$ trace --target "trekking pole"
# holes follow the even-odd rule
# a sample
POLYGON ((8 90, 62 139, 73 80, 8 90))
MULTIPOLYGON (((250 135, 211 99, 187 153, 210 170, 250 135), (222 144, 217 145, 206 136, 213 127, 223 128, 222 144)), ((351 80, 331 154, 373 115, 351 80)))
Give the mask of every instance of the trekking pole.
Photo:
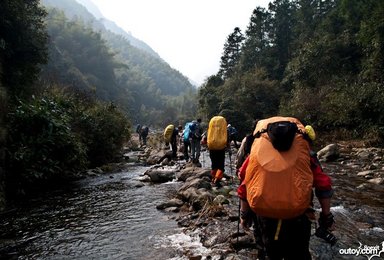
POLYGON ((238 252, 239 248, 239 244, 240 228, 240 215, 241 205, 240 196, 239 198, 238 213, 237 234, 237 239, 236 246, 237 244, 236 252, 238 252))
POLYGON ((232 181, 232 185, 234 182, 234 178, 232 174, 232 167, 231 154, 230 147, 228 151, 230 164, 229 166, 230 170, 230 174, 232 181))

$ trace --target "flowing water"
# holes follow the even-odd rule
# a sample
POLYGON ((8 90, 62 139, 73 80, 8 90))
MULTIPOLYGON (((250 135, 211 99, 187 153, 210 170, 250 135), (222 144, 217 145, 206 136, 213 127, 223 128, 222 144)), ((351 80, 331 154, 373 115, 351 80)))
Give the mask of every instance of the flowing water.
MULTIPOLYGON (((384 185, 370 184, 362 177, 356 174, 362 170, 358 163, 342 165, 335 163, 329 163, 323 165, 326 172, 331 176, 335 193, 332 200, 332 211, 335 217, 336 223, 336 229, 334 233, 339 240, 336 246, 332 248, 333 252, 332 259, 384 259, 384 185), (368 250, 358 250, 364 248, 368 250)), ((330 250, 325 247, 321 250, 330 250)), ((320 255, 322 251, 319 249, 320 255)))
MULTIPOLYGON (((176 182, 155 185, 149 184, 142 185, 136 178, 144 173, 147 167, 131 165, 125 172, 104 175, 86 179, 76 182, 69 187, 45 193, 28 201, 25 205, 0 216, 0 259, 152 259, 189 259, 184 257, 186 251, 196 255, 209 256, 210 250, 202 246, 198 238, 198 234, 184 234, 173 218, 175 214, 156 210, 156 205, 166 201, 172 196, 181 184, 176 182)), ((316 259, 384 259, 384 251, 379 257, 372 254, 359 255, 341 254, 341 250, 375 247, 382 250, 384 239, 384 198, 382 185, 361 186, 365 181, 355 173, 359 170, 338 164, 324 164, 325 171, 333 178, 335 193, 332 210, 335 216, 337 229, 335 233, 339 240, 338 244, 332 248, 324 243, 311 244, 317 249, 312 251, 316 259)), ((201 160, 204 167, 210 167, 209 156, 203 152, 201 160)), ((229 167, 234 161, 227 161, 227 172, 234 174, 229 167)))
POLYGON ((156 210, 156 205, 167 200, 169 195, 178 187, 179 183, 169 183, 161 185, 145 185, 141 187, 134 178, 142 174, 146 168, 134 166, 121 173, 101 176, 80 181, 70 188, 44 194, 28 202, 24 207, 1 216, 0 225, 0 259, 165 259, 177 256, 178 251, 173 248, 164 248, 164 244, 174 236, 181 233, 175 221, 171 220, 166 213, 156 210))

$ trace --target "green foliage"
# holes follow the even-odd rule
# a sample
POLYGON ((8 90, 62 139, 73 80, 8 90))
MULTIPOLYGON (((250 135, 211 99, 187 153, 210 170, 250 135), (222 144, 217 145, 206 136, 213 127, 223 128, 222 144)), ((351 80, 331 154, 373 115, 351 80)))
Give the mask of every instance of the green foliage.
POLYGON ((121 150, 126 141, 130 138, 130 123, 121 111, 114 104, 104 104, 96 102, 93 106, 85 109, 82 113, 75 121, 76 128, 80 133, 82 142, 84 143, 87 149, 87 157, 92 167, 99 166, 114 160, 121 150))
POLYGON ((34 98, 29 102, 24 102, 20 101, 18 106, 9 115, 9 140, 8 144, 9 162, 8 167, 9 179, 21 182, 22 186, 29 185, 36 181, 49 180, 55 178, 65 178, 67 174, 83 169, 86 165, 85 147, 81 144, 76 136, 71 130, 71 118, 69 113, 66 108, 55 100, 48 97, 42 97, 40 98, 34 98))
POLYGON ((132 122, 150 125, 163 125, 161 120, 167 117, 169 104, 180 105, 194 109, 194 111, 177 110, 174 116, 189 117, 183 113, 196 114, 196 99, 184 98, 191 93, 193 98, 197 90, 192 86, 188 79, 176 70, 172 68, 157 55, 132 46, 127 38, 132 39, 132 36, 127 37, 127 33, 122 32, 114 27, 115 33, 105 29, 103 24, 95 18, 77 2, 73 0, 64 0, 60 1, 44 0, 44 4, 49 7, 49 14, 47 20, 47 25, 51 41, 49 52, 50 58, 48 65, 44 67, 44 81, 58 83, 92 94, 104 101, 113 102, 124 110, 129 115, 132 122))
POLYGON ((44 24, 45 11, 39 5, 39 0, 33 0, 28 1, 20 0, 2 0, 0 7, 0 15, 1 19, 0 26, 0 64, 2 71, 1 83, 7 90, 9 96, 13 99, 22 95, 26 96, 33 92, 32 87, 38 76, 40 70, 39 66, 47 61, 47 56, 46 46, 47 40, 47 35, 44 24))
POLYGON ((129 137, 129 131, 130 123, 120 110, 112 104, 106 104, 94 101, 81 95, 54 88, 45 92, 41 97, 35 97, 30 101, 20 101, 18 106, 9 113, 8 119, 9 123, 8 128, 9 135, 7 148, 8 152, 8 158, 7 169, 9 182, 19 187, 10 187, 26 189, 33 184, 42 183, 59 179, 64 179, 73 177, 80 171, 90 166, 99 166, 105 163, 111 162, 120 151, 124 143, 129 137))
POLYGON ((212 117, 216 115, 220 112, 220 100, 221 96, 219 90, 220 92, 220 87, 224 82, 220 76, 216 75, 213 75, 206 79, 205 83, 201 86, 198 93, 200 109, 199 113, 203 115, 206 119, 210 119, 212 117))
POLYGON ((270 3, 268 10, 258 7, 253 12, 245 36, 245 40, 241 50, 239 63, 235 72, 217 84, 205 84, 199 94, 201 109, 208 116, 223 110, 233 120, 242 112, 241 120, 249 122, 253 119, 272 116, 277 114, 295 116, 307 123, 314 125, 319 132, 324 131, 343 137, 348 135, 360 138, 368 137, 374 140, 376 144, 384 145, 382 112, 384 108, 382 104, 384 88, 383 72, 384 64, 384 1, 367 0, 342 0, 338 1, 328 0, 299 0, 295 1, 283 0, 276 0, 270 3))
POLYGON ((244 39, 243 35, 238 27, 236 27, 232 33, 227 37, 227 41, 224 45, 224 49, 223 54, 221 58, 220 68, 218 74, 225 79, 226 78, 230 78, 233 74, 234 76, 236 66, 238 66, 240 58, 242 43, 244 39))
POLYGON ((48 22, 48 29, 50 38, 49 55, 49 63, 43 69, 42 77, 44 81, 59 83, 77 89, 90 93, 95 93, 97 97, 106 101, 116 100, 122 93, 121 89, 117 84, 114 70, 120 67, 119 63, 115 61, 114 56, 99 33, 94 32, 90 27, 85 26, 81 20, 68 21, 63 12, 54 9, 49 11, 48 22))
POLYGON ((264 8, 258 7, 253 11, 249 24, 245 33, 245 40, 242 48, 239 67, 240 65, 243 72, 245 72, 258 68, 269 66, 270 60, 267 58, 270 47, 270 40, 268 34, 269 34, 270 26, 269 22, 270 18, 270 14, 264 8))

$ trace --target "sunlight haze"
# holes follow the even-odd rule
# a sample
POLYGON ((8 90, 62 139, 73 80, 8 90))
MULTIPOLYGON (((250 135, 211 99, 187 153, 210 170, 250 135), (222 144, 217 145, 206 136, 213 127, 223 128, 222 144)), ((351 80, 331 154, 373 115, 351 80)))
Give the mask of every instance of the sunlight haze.
POLYGON ((224 44, 228 35, 238 26, 244 34, 253 10, 258 6, 267 7, 269 1, 265 0, 196 0, 192 1, 172 0, 92 0, 106 18, 113 21, 124 30, 131 33, 135 37, 145 42, 155 51, 173 68, 179 71, 198 85, 202 84, 207 77, 218 72, 224 44))

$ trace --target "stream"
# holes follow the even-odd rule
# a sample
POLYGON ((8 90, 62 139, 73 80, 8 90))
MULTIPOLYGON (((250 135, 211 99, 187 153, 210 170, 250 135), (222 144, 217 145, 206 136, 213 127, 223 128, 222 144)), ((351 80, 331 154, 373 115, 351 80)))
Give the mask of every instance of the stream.
POLYGON ((146 168, 141 166, 132 166, 122 173, 108 174, 79 181, 66 188, 43 194, 27 202, 24 206, 1 216, 0 223, 0 259, 166 259, 177 257, 177 248, 172 248, 171 243, 177 245, 178 240, 183 240, 182 230, 178 228, 177 223, 169 218, 166 213, 157 210, 156 206, 167 199, 169 193, 175 191, 179 184, 172 182, 161 185, 138 185, 134 178, 143 174, 146 168))
MULTIPOLYGON (((209 255, 209 250, 201 245, 197 236, 186 235, 175 221, 175 214, 157 210, 156 206, 172 197, 181 184, 177 182, 171 182, 156 185, 148 183, 144 184, 136 179, 149 168, 131 164, 122 172, 86 178, 63 188, 41 194, 29 200, 19 207, 0 215, 0 259, 152 259, 189 259, 184 257, 186 249, 204 257, 209 255)), ((332 211, 335 216, 337 229, 334 233, 339 241, 337 247, 330 248, 326 243, 311 243, 312 253, 316 259, 384 259, 384 252, 379 256, 374 256, 373 249, 384 249, 384 206, 383 185, 365 185, 364 179, 356 176, 358 165, 343 165, 336 163, 323 164, 325 170, 333 180, 335 194, 332 204, 332 211), (356 253, 359 248, 372 249, 370 253, 356 253), (323 252, 333 250, 332 257, 322 257, 323 252)), ((209 156, 203 152, 202 161, 203 167, 209 167, 209 156)), ((234 162, 227 162, 227 173, 229 164, 234 162)))

